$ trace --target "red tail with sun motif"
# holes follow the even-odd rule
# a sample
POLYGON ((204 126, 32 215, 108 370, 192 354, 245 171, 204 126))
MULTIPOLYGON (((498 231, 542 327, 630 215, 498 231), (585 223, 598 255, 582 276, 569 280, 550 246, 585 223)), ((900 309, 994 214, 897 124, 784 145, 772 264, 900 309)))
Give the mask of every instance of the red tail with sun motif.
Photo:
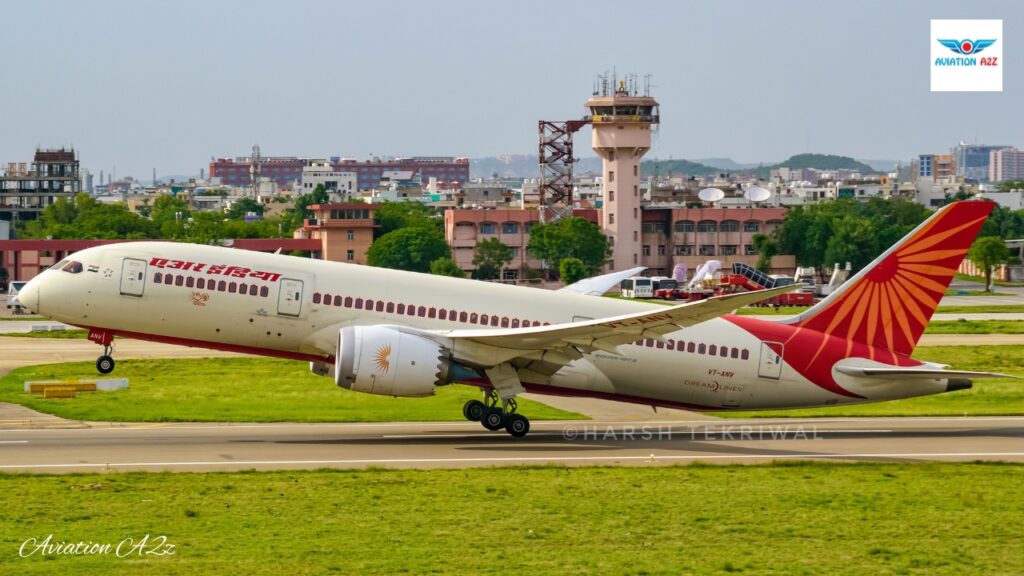
POLYGON ((831 336, 904 355, 911 354, 956 271, 994 205, 990 202, 969 201, 953 203, 941 209, 844 285, 841 289, 802 315, 794 325, 799 328, 813 330, 831 336))

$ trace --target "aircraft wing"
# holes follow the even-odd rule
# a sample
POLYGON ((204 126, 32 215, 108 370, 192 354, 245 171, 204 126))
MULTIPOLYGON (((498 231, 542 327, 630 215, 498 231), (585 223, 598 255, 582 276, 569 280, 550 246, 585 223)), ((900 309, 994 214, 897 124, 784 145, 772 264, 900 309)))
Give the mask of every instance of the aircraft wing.
POLYGON ((561 366, 582 356, 583 352, 601 350, 617 354, 617 346, 648 338, 658 339, 666 334, 719 317, 739 307, 754 303, 801 288, 803 283, 778 288, 719 296, 700 301, 613 317, 547 326, 493 330, 463 329, 432 332, 447 339, 453 344, 455 358, 480 365, 493 365, 515 359, 539 360, 561 366))
POLYGON ((584 279, 559 289, 558 292, 572 292, 587 295, 596 296, 600 296, 617 286, 623 280, 639 274, 647 268, 643 267, 636 267, 624 271, 616 272, 592 277, 584 279))

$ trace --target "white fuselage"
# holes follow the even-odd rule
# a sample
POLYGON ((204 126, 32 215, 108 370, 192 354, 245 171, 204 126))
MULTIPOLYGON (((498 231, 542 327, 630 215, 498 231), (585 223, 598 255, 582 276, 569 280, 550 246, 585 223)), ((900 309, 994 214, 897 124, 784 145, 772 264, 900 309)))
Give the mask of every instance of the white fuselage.
MULTIPOLYGON (((329 363, 330 358, 317 343, 336 341, 338 329, 347 325, 404 325, 429 330, 480 329, 483 314, 488 318, 486 326, 511 328, 535 322, 557 324, 651 310, 659 305, 443 277, 208 246, 155 242, 111 244, 78 252, 70 258, 84 265, 80 274, 49 269, 29 286, 36 311, 67 323, 127 336, 329 363)), ((620 354, 601 352, 587 354, 542 382, 523 382, 527 389, 552 394, 598 396, 657 405, 722 409, 748 409, 831 405, 944 392, 936 383, 858 388, 864 399, 836 395, 801 376, 752 334, 722 317, 667 335, 670 345, 651 341, 619 347, 620 354)))

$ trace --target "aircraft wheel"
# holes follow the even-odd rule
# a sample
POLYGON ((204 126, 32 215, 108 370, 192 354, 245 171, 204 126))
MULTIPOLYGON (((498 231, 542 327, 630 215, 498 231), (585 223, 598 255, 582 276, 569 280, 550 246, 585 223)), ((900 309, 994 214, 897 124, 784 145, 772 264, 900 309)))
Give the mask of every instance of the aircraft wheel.
POLYGON ((514 437, 519 438, 524 437, 529 431, 530 427, 529 420, 525 417, 519 414, 512 414, 507 417, 505 427, 507 432, 514 437))
POLYGON ((96 366, 97 370, 100 374, 107 374, 111 373, 114 369, 115 365, 115 361, 111 356, 107 355, 103 355, 98 358, 96 362, 96 366))
POLYGON ((501 409, 491 407, 493 408, 486 409, 481 419, 481 423, 487 430, 496 431, 504 427, 505 423, 505 417, 501 409))
POLYGON ((478 422, 482 420, 486 407, 484 403, 478 400, 470 400, 465 403, 463 409, 463 414, 466 419, 470 421, 476 421, 478 422))

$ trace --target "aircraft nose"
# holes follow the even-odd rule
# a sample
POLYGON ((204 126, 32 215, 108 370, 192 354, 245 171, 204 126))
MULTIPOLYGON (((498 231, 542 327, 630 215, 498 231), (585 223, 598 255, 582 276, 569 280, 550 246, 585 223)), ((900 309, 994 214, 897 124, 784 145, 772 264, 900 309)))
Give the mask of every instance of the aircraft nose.
POLYGON ((37 278, 30 281, 18 292, 17 299, 24 307, 35 313, 39 313, 39 302, 40 280, 37 278))

